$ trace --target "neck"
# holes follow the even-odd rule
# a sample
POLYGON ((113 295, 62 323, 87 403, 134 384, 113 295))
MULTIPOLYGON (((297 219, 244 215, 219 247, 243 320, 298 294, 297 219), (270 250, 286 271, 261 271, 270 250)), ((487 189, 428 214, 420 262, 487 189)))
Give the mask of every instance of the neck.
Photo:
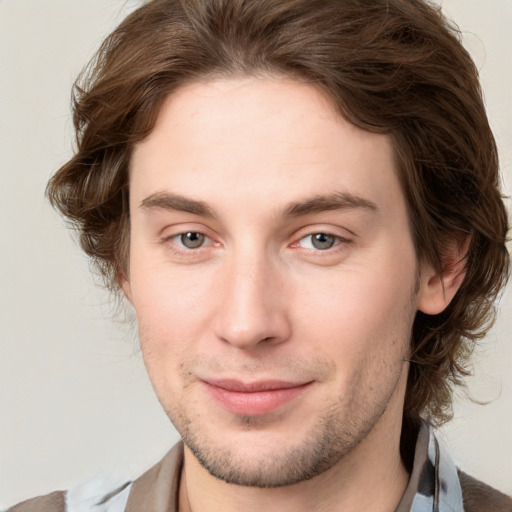
POLYGON ((228 484, 213 477, 199 464, 191 452, 185 447, 185 459, 180 490, 180 512, 233 512, 243 510, 247 512, 259 511, 272 512, 337 512, 394 512, 406 488, 409 476, 400 457, 400 425, 393 429, 386 422, 385 414, 381 420, 361 443, 355 449, 327 471, 313 478, 294 485, 276 488, 255 488, 228 484))

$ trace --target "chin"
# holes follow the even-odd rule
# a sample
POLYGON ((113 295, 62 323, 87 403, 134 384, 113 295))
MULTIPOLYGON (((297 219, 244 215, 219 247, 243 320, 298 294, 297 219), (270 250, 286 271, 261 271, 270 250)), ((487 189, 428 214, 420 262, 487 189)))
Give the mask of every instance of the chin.
MULTIPOLYGON (((204 469, 215 478, 228 483, 242 486, 262 488, 273 488, 294 485, 310 479, 327 471, 341 461, 361 443, 378 420, 380 415, 370 421, 353 419, 348 426, 335 414, 325 416, 319 421, 303 428, 271 430, 270 426, 263 427, 264 420, 260 418, 246 417, 239 420, 245 429, 231 432, 227 429, 219 429, 220 435, 216 432, 208 434, 200 429, 180 429, 184 424, 175 425, 181 433, 186 446, 204 469)), ((198 423, 188 422, 189 426, 198 423)))

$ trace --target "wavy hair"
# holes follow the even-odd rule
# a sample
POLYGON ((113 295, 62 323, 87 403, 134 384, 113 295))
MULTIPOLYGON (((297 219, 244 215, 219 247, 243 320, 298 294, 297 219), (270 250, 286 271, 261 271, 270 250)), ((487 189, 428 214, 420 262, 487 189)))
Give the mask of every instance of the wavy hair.
POLYGON ((459 384, 468 372, 467 361, 476 341, 483 337, 494 320, 494 301, 509 276, 509 256, 505 245, 509 222, 500 191, 496 144, 487 119, 475 65, 462 45, 459 32, 442 14, 438 6, 425 0, 152 0, 130 14, 106 40, 75 84, 73 98, 76 153, 50 180, 47 191, 50 200, 78 229, 82 248, 92 258, 111 289, 118 290, 126 275, 129 248, 128 169, 132 147, 151 132, 164 98, 186 83, 221 76, 272 74, 289 76, 321 89, 345 118, 365 130, 389 135, 394 148, 397 172, 407 201, 411 230, 419 260, 430 262, 441 276, 446 265, 445 252, 448 240, 472 238, 466 257, 466 276, 456 296, 444 312, 434 317, 417 312, 411 339, 411 362, 405 401, 404 417, 416 421, 421 415, 438 424, 450 417, 453 384, 459 384))

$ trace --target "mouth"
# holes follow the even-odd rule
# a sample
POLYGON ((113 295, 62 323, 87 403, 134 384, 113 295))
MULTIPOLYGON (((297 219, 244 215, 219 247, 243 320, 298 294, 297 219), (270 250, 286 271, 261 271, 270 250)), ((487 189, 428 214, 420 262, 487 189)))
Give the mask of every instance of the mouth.
POLYGON ((291 382, 275 380, 260 381, 245 383, 240 381, 227 379, 219 380, 212 380, 202 381, 206 387, 207 391, 217 404, 227 411, 238 415, 249 416, 260 416, 274 412, 301 396, 314 382, 291 382))

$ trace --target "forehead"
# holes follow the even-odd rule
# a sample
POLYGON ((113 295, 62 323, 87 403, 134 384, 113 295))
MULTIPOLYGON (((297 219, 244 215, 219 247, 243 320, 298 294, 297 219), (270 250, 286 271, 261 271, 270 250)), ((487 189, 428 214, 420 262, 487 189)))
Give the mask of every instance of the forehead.
POLYGON ((132 200, 138 204, 150 194, 168 191, 219 204, 233 203, 235 197, 243 196, 247 206, 260 205, 269 209, 301 197, 341 192, 367 196, 371 202, 402 203, 403 199, 394 168, 393 150, 388 137, 359 129, 344 119, 325 96, 315 88, 287 79, 250 77, 192 83, 182 87, 167 98, 162 107, 155 126, 148 138, 136 145, 132 156, 130 184, 132 200))

